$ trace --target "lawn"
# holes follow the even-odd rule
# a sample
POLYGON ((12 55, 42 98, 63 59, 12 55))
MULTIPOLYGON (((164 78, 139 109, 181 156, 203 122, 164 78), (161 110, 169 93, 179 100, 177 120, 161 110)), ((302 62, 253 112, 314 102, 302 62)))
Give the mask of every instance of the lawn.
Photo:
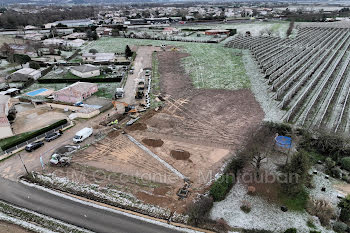
POLYGON ((220 44, 196 43, 153 40, 132 39, 124 38, 102 38, 91 42, 83 48, 83 52, 89 51, 92 48, 96 49, 100 52, 107 52, 122 53, 125 49, 125 45, 153 45, 158 46, 163 44, 176 46, 182 51, 189 53, 191 56, 183 59, 182 63, 194 82, 195 87, 200 88, 227 89, 235 90, 250 87, 250 82, 242 61, 242 56, 236 54, 237 49, 225 48, 220 44))
POLYGON ((116 83, 98 83, 98 92, 97 92, 93 95, 99 96, 97 97, 102 97, 106 98, 111 99, 114 97, 116 88, 119 87, 120 83, 120 82, 116 83))
POLYGON ((257 36, 262 32, 265 30, 271 30, 273 34, 273 36, 278 36, 284 38, 286 37, 286 32, 289 26, 289 22, 253 22, 253 21, 250 23, 231 23, 212 24, 208 25, 204 24, 200 24, 188 26, 186 25, 180 26, 180 28, 191 29, 237 29, 237 33, 241 33, 243 34, 247 31, 251 32, 253 36, 257 36))

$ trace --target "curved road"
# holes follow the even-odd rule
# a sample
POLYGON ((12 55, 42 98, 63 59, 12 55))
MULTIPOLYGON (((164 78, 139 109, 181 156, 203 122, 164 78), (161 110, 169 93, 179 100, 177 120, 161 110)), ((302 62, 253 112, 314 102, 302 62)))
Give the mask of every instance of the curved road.
POLYGON ((153 233, 157 232, 174 233, 182 232, 153 224, 149 223, 120 214, 86 205, 67 199, 60 197, 44 191, 2 178, 0 178, 0 199, 9 203, 58 219, 70 224, 82 227, 95 232, 118 233, 153 233))

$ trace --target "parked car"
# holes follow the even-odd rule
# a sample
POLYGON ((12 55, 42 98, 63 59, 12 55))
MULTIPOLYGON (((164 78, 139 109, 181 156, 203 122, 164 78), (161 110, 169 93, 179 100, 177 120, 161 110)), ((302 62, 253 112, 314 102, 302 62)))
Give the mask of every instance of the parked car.
POLYGON ((62 135, 60 132, 55 132, 51 134, 50 134, 45 137, 45 141, 48 142, 49 142, 56 139, 62 135))
POLYGON ((44 142, 40 141, 36 141, 38 142, 34 142, 29 144, 25 147, 25 150, 28 152, 32 152, 32 151, 37 149, 38 148, 39 148, 44 145, 44 142))
POLYGON ((73 139, 74 144, 75 143, 79 143, 83 141, 87 138, 91 136, 93 132, 93 129, 91 128, 85 128, 77 132, 73 139))

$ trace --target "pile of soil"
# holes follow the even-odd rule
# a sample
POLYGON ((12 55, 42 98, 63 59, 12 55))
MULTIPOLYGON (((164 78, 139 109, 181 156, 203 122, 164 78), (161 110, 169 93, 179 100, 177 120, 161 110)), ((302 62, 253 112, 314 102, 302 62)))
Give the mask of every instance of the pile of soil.
POLYGON ((141 141, 148 146, 155 147, 160 147, 165 143, 160 139, 152 139, 146 138, 141 141))
POLYGON ((121 132, 114 130, 110 132, 109 132, 107 136, 110 138, 112 138, 112 139, 117 137, 121 134, 119 133, 121 132))
POLYGON ((190 153, 186 151, 182 150, 172 150, 170 154, 174 159, 179 160, 186 160, 190 158, 190 153))
POLYGON ((99 123, 102 126, 107 126, 107 124, 113 121, 118 120, 119 122, 124 119, 127 115, 115 113, 116 114, 112 114, 114 115, 108 117, 108 118, 104 120, 99 123))
POLYGON ((133 131, 134 131, 138 130, 143 131, 147 129, 147 125, 144 123, 135 123, 129 127, 128 126, 128 130, 133 131))

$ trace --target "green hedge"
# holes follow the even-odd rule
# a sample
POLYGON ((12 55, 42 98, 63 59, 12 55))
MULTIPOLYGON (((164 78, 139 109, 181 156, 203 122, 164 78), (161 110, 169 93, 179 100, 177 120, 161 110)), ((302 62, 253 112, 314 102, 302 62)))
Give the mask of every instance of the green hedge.
POLYGON ((219 201, 223 200, 226 196, 226 195, 230 190, 233 184, 233 176, 229 175, 223 175, 216 181, 214 183, 211 187, 210 190, 210 194, 213 198, 214 201, 219 201))
POLYGON ((342 158, 340 162, 341 162, 341 166, 348 171, 350 171, 350 157, 346 157, 342 158))
POLYGON ((2 150, 6 150, 11 148, 26 141, 41 135, 42 134, 54 129, 58 127, 67 123, 67 120, 65 119, 58 121, 48 126, 43 128, 36 131, 23 133, 24 134, 14 136, 9 138, 3 139, 5 143, 1 143, 2 140, 0 141, 2 150))

